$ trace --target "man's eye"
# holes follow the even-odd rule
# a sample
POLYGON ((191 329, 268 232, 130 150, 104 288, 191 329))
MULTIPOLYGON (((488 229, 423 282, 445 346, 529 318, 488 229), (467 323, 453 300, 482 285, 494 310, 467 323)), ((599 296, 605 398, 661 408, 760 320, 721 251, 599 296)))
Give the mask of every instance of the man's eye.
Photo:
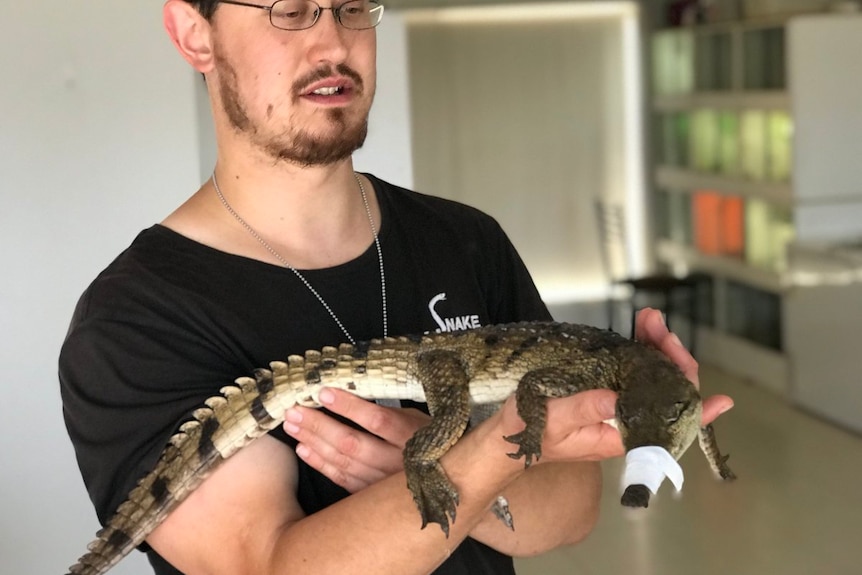
POLYGON ((295 20, 303 18, 305 11, 295 10, 293 11, 280 12, 275 15, 279 18, 290 20, 295 20))
POLYGON ((302 2, 288 2, 284 1, 276 4, 272 10, 272 17, 285 21, 305 21, 309 16, 310 8, 302 2))

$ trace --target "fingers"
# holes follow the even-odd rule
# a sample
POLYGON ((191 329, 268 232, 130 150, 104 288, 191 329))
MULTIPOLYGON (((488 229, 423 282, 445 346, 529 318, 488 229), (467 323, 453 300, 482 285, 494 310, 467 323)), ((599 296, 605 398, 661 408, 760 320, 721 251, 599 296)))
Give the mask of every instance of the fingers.
MULTIPOLYGON (((588 390, 564 398, 550 399, 547 404, 547 415, 542 444, 542 461, 595 461, 617 456, 623 453, 622 445, 618 431, 602 421, 614 418, 617 394, 608 390, 588 390)), ((508 399, 503 409, 503 424, 508 436, 523 431, 524 423, 517 415, 514 397, 508 399)))
POLYGON ((299 442, 296 452, 302 460, 337 484, 353 493, 401 469, 401 450, 372 435, 353 428, 338 421, 319 410, 307 408, 291 408, 286 414, 284 427, 286 432, 299 442))
POLYGON ((734 404, 733 400, 729 396, 723 395, 715 395, 703 399, 703 407, 702 424, 707 425, 713 422, 722 414, 733 408, 734 404))
POLYGON ((669 357, 680 369, 689 380, 699 387, 698 363, 680 341, 677 335, 669 331, 659 310, 646 308, 639 312, 636 318, 635 335, 636 339, 657 349, 669 357))
POLYGON ((548 422, 545 433, 546 443, 557 444, 555 448, 568 453, 568 458, 574 455, 575 459, 589 461, 601 460, 622 455, 623 451, 622 443, 618 431, 603 422, 614 418, 617 394, 609 390, 588 390, 566 398, 552 400, 548 402, 548 422))
POLYGON ((548 401, 548 419, 556 418, 567 419, 571 425, 580 427, 593 424, 597 424, 614 417, 616 408, 617 394, 613 391, 601 389, 579 392, 571 397, 548 401))
POLYGON ((419 428, 425 425, 430 421, 430 417, 420 412, 410 409, 397 409, 385 408, 344 391, 335 389, 323 389, 320 394, 321 401, 328 410, 354 422, 387 442, 403 449, 406 442, 419 428))
POLYGON ((352 420, 373 433, 369 433, 342 423, 320 410, 297 407, 286 411, 284 430, 299 442, 296 452, 302 460, 337 484, 353 493, 403 469, 402 450, 405 442, 418 428, 427 423, 428 416, 415 410, 385 408, 364 400, 346 392, 335 390, 323 390, 320 395, 321 402, 332 412, 352 420))

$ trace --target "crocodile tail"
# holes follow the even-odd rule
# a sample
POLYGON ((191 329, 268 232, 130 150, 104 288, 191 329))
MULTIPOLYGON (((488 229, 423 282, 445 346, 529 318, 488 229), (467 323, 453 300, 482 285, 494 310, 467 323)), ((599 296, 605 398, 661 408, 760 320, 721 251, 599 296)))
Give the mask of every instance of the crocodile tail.
POLYGON ((205 406, 193 411, 193 419, 181 425, 178 432, 172 436, 152 472, 143 477, 108 522, 88 546, 88 551, 69 571, 69 575, 102 575, 143 542, 176 506, 181 502, 213 471, 224 461, 240 449, 279 425, 283 420, 284 409, 295 404, 295 390, 288 385, 275 386, 272 370, 256 370, 254 378, 244 377, 236 380, 236 384, 222 388, 219 395, 206 399, 205 406))

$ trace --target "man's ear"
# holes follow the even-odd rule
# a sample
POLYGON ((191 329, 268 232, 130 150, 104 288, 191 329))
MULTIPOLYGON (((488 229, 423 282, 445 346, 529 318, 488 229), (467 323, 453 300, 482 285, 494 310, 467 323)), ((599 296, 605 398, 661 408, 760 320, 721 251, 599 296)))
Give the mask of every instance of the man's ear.
POLYGON ((205 74, 213 68, 213 56, 211 27, 209 22, 189 3, 183 0, 166 0, 163 9, 163 23, 172 42, 183 58, 196 70, 205 74))

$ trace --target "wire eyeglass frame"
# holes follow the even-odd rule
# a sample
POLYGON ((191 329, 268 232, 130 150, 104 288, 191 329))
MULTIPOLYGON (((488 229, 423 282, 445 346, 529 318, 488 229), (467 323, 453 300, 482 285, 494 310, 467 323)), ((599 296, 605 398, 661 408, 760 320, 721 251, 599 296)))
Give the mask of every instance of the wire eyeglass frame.
POLYGON ((256 4, 235 0, 219 0, 220 3, 261 9, 269 12, 270 22, 275 28, 288 31, 299 31, 311 28, 318 22, 323 11, 331 11, 338 24, 347 29, 354 30, 364 30, 374 28, 381 22, 385 6, 375 0, 349 0, 337 6, 326 8, 322 7, 313 0, 277 0, 270 6, 256 4), (283 15, 287 18, 283 22, 278 9, 279 5, 284 5, 283 15), (295 18, 296 24, 287 25, 291 18, 295 18), (355 22, 349 19, 352 14, 358 20, 355 22), (368 18, 368 22, 361 22, 364 16, 368 18), (349 12, 356 9, 359 12, 349 12))

